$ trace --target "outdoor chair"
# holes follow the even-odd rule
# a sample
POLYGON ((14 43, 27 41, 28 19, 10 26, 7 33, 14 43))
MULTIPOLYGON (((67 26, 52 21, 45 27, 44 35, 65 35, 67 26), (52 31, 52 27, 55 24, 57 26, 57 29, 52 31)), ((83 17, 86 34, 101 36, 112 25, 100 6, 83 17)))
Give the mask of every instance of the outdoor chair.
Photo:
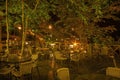
POLYGON ((57 50, 54 54, 55 58, 58 63, 58 64, 62 65, 67 59, 66 57, 63 57, 62 53, 61 53, 58 51, 57 50))
POLYGON ((32 54, 31 58, 32 56, 32 60, 36 61, 38 58, 38 54, 36 53, 37 54, 32 54))
POLYGON ((70 54, 70 60, 73 61, 78 62, 80 57, 79 56, 78 54, 70 54))
POLYGON ((33 67, 36 67, 37 66, 38 58, 38 53, 34 54, 33 53, 31 57, 32 59, 32 60, 34 63, 33 67))
POLYGON ((13 65, 4 65, 6 66, 2 66, 0 69, 0 80, 5 80, 6 79, 7 80, 11 78, 11 72, 13 69, 14 68, 13 65))
POLYGON ((49 69, 45 67, 47 66, 42 67, 38 66, 34 67, 32 69, 32 79, 35 80, 48 80, 48 75, 49 69))
POLYGON ((70 80, 69 68, 61 68, 57 69, 57 76, 58 80, 70 80))
MULTIPOLYGON (((34 66, 34 62, 33 61, 28 61, 28 62, 21 63, 18 65, 19 67, 18 71, 17 69, 12 70, 12 74, 14 78, 18 79, 23 80, 24 78, 27 78, 27 80, 31 80, 32 78, 31 78, 31 71, 34 66)), ((25 80, 26 80, 26 79, 25 80)))
POLYGON ((2 52, 0 52, 0 61, 2 61, 6 60, 8 55, 6 53, 2 52))
POLYGON ((77 69, 79 69, 79 67, 80 55, 78 54, 70 54, 70 65, 71 63, 70 67, 72 67, 76 66, 77 69))
POLYGON ((106 70, 106 75, 108 76, 117 77, 115 78, 120 78, 120 68, 116 67, 107 67, 106 70))

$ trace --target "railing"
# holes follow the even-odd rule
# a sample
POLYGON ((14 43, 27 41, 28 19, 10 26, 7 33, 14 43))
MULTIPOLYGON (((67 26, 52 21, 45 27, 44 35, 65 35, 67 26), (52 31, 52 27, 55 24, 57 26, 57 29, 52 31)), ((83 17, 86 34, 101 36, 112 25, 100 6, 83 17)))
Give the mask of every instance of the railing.
POLYGON ((119 56, 120 56, 120 55, 117 54, 120 54, 120 45, 107 45, 95 44, 91 44, 93 45, 89 44, 88 47, 88 51, 87 49, 88 53, 91 53, 91 55, 108 55, 112 56, 116 54, 119 56))

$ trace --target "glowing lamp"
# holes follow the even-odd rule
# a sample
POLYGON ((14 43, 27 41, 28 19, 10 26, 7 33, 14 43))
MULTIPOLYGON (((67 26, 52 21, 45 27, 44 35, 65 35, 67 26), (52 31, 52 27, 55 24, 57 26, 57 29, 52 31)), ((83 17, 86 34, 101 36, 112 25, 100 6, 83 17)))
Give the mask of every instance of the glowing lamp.
POLYGON ((75 46, 78 44, 76 43, 72 44, 75 46))

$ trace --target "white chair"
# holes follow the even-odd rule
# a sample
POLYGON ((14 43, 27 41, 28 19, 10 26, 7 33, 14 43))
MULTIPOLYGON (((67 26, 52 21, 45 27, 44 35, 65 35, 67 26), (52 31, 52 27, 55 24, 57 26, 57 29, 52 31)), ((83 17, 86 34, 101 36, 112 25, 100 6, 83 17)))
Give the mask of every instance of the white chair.
POLYGON ((57 70, 57 76, 58 80, 70 80, 69 69, 67 68, 60 68, 58 69, 57 70))
POLYGON ((34 65, 34 62, 32 61, 27 61, 29 62, 20 63, 19 66, 19 70, 14 69, 13 71, 12 69, 12 74, 15 78, 19 78, 22 79, 24 75, 28 75, 30 76, 26 76, 30 79, 31 79, 31 71, 34 65))

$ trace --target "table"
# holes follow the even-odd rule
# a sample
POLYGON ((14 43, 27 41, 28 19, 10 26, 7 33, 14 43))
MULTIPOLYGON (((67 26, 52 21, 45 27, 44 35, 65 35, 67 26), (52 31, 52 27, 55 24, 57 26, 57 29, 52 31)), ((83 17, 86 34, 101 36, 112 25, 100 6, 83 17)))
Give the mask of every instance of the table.
MULTIPOLYGON (((16 54, 10 54, 5 57, 0 57, 0 62, 1 64, 5 64, 5 67, 4 65, 0 70, 0 75, 4 75, 8 74, 13 75, 14 71, 16 70, 18 73, 21 69, 21 65, 24 64, 28 63, 33 61, 31 55, 28 55, 20 56, 16 54), (7 66, 10 65, 11 66, 12 64, 12 67, 10 67, 6 68, 6 65, 7 66)), ((28 68, 33 66, 29 66, 29 64, 27 69, 26 67, 24 71, 28 69, 30 69, 28 68)), ((31 65, 33 65, 32 63, 31 65)), ((5 78, 4 76, 3 78, 5 78)), ((24 68, 24 67, 23 66, 23 68, 24 68)), ((10 78, 9 77, 9 79, 10 79, 10 78)))
POLYGON ((26 62, 32 60, 32 59, 30 55, 26 56, 19 56, 16 54, 11 54, 5 57, 0 57, 0 62, 5 63, 13 64, 26 62))

